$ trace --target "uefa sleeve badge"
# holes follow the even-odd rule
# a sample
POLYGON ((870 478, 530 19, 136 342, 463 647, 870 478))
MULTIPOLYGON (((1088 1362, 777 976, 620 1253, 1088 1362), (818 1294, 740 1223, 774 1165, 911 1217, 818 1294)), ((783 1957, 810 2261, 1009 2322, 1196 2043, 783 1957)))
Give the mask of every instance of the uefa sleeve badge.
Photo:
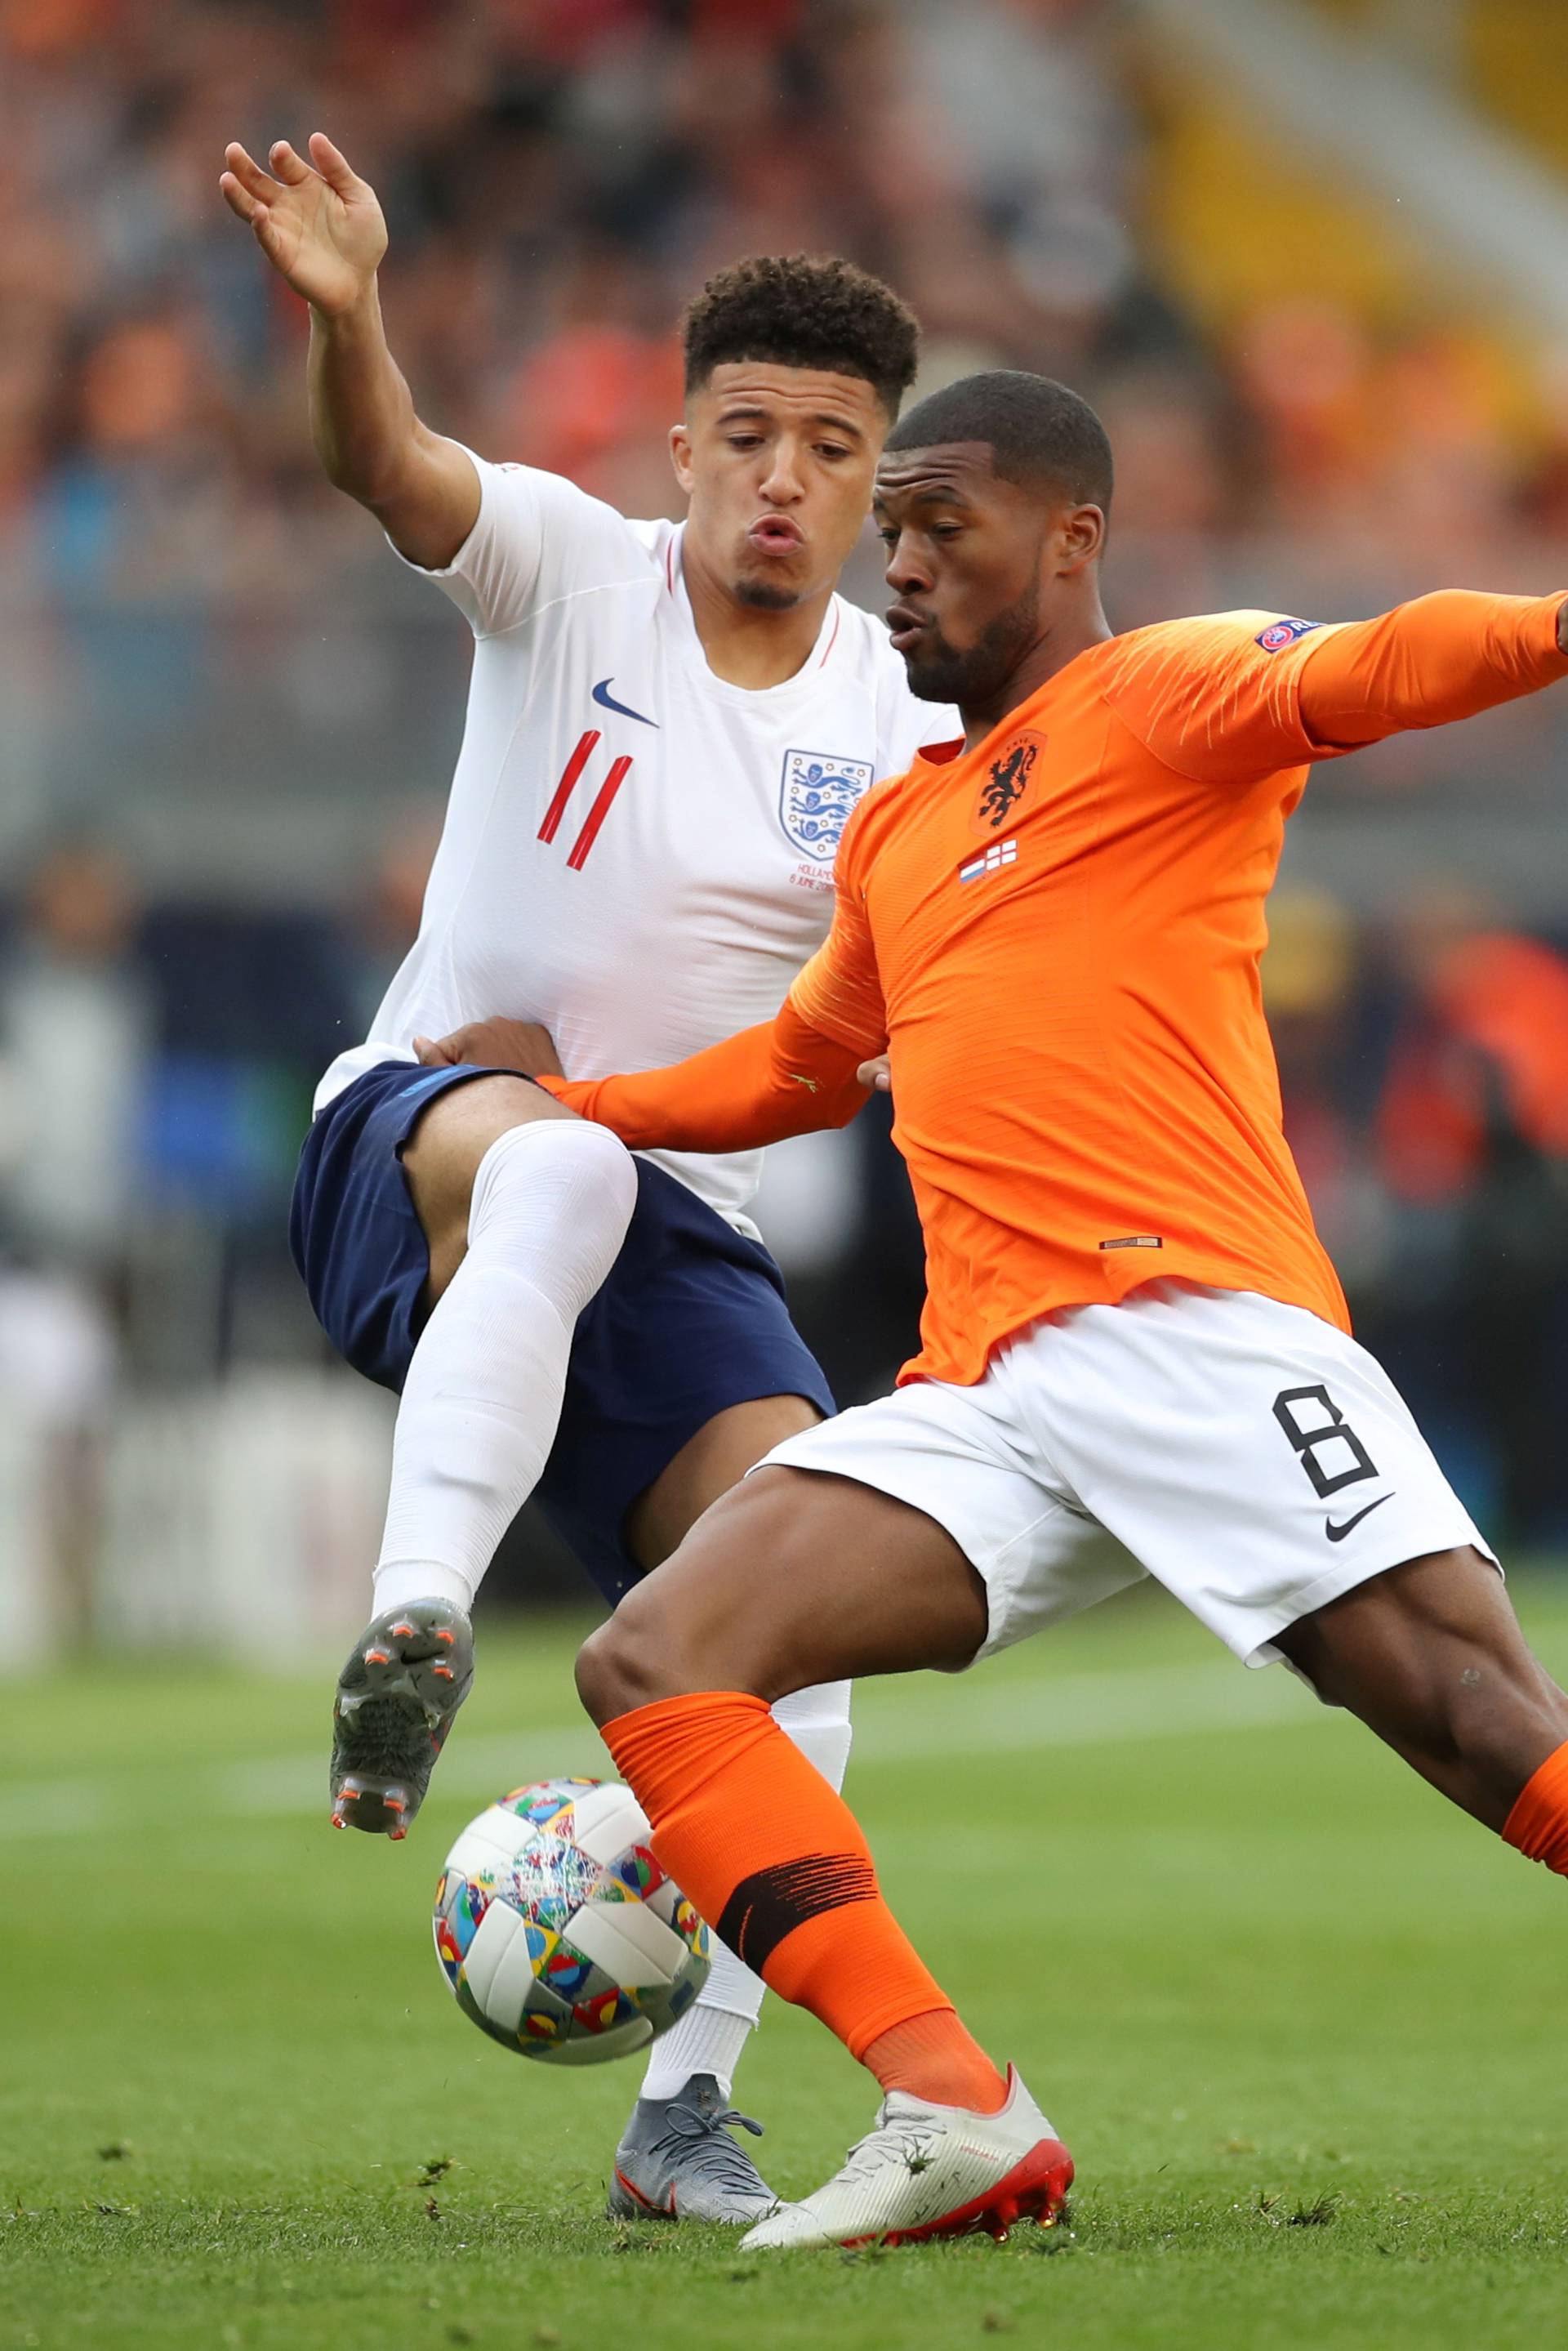
POLYGON ((1255 641, 1262 649, 1270 653, 1278 653, 1305 635, 1324 625, 1298 618, 1281 618, 1257 634, 1255 641))

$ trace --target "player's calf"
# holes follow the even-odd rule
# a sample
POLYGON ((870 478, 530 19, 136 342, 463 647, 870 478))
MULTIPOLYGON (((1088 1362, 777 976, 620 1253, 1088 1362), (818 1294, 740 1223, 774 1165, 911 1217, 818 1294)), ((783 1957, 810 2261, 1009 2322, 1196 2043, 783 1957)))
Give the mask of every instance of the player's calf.
POLYGON ((838 1793, 786 1736, 769 1710, 772 1700, 810 1683, 968 1661, 985 1636, 984 1591, 950 1537, 922 1511, 847 1479, 771 1467, 709 1510, 672 1559, 639 1586, 586 1646, 578 1659, 578 1689, 649 1816, 659 1856, 734 1956, 784 1997, 814 2011, 888 2090, 981 2114, 1002 2107, 1005 2086, 903 1934, 883 1898, 863 1833, 838 1793))
POLYGON ((1568 1700, 1530 1651, 1495 1566, 1467 1546, 1418 1558, 1374 1577, 1279 1635, 1279 1645, 1325 1700, 1353 1711, 1446 1795, 1493 1830, 1503 1831, 1521 1792, 1540 1766, 1568 1740, 1568 1700))

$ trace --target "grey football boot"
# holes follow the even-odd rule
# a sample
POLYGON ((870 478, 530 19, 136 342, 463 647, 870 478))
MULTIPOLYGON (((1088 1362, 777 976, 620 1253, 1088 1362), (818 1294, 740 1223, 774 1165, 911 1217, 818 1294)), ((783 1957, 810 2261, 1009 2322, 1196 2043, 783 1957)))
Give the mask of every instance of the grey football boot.
POLYGON ((780 2202, 728 2126, 735 2125, 760 2137, 763 2126, 728 2105, 712 2074, 697 2073, 670 2100, 639 2098, 616 2154, 606 2211, 613 2219, 660 2218, 751 2226, 777 2210, 780 2202))
POLYGON ((333 1824, 401 1840, 419 1809, 447 1732, 473 1680, 473 1644, 470 1619, 457 1604, 431 1598, 376 1616, 358 1637, 339 1676, 335 1702, 330 1783, 333 1824))

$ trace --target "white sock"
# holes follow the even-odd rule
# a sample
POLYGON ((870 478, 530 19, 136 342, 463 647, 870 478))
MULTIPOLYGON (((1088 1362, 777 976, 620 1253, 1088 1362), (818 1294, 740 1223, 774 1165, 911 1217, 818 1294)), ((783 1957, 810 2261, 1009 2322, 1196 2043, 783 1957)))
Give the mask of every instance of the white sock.
POLYGON ((431 1314, 413 1353, 396 1422, 388 1512, 375 1581, 375 1614, 426 1597, 445 1597, 467 1610, 507 1528, 542 1474, 558 1426, 571 1341, 577 1316, 607 1276, 621 1246, 637 1198, 633 1159, 609 1130, 586 1122, 545 1119, 509 1128, 486 1151, 473 1180, 465 1258, 431 1314))
MULTIPOLYGON (((765 1988, 761 1979, 739 1961, 715 1936, 712 1944, 712 1968, 702 1993, 687 2014, 653 2045, 640 2095, 654 2099, 670 2099, 694 2073, 714 2074, 724 2100, 731 2099, 733 2074, 747 2039, 756 2024, 765 1988)), ((851 1743, 850 1701, 852 1683, 846 1681, 803 1689, 774 1704, 774 1719, 837 1792, 841 1790, 851 1743)))

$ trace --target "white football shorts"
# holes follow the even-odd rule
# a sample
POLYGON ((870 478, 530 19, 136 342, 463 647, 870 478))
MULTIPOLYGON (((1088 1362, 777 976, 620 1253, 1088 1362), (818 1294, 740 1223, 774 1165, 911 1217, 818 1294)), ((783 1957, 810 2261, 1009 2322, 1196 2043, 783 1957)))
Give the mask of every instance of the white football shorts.
POLYGON ((1165 1282, 1139 1289, 1120 1303, 1066 1310, 1033 1323, 999 1351, 975 1386, 920 1381, 784 1442, 766 1461, 851 1478, 920 1509, 951 1535, 984 1581, 990 1603, 986 1656, 1076 1614, 1147 1574, 1158 1581, 1250 1666, 1277 1662, 1279 1632, 1380 1572, 1428 1553, 1469 1544, 1496 1563, 1385 1372, 1359 1343, 1308 1311, 1260 1296, 1165 1282))

